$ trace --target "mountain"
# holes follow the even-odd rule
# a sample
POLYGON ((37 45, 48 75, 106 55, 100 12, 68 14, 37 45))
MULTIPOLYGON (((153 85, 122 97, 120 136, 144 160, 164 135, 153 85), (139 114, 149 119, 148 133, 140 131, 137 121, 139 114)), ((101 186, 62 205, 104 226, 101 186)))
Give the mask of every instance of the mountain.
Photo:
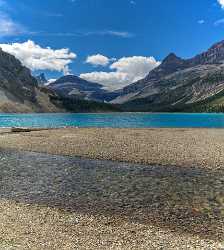
POLYGON ((164 111, 181 110, 204 103, 208 104, 206 100, 211 100, 211 98, 216 96, 224 90, 224 41, 215 44, 205 52, 189 59, 183 59, 172 53, 167 56, 158 67, 151 71, 145 78, 126 87, 122 90, 120 95, 112 101, 112 103, 121 104, 123 109, 123 110, 140 111, 164 111))
POLYGON ((88 101, 77 98, 68 98, 74 95, 75 90, 74 86, 84 95, 88 96, 97 92, 97 94, 106 92, 102 89, 102 85, 95 83, 90 83, 80 78, 72 76, 66 76, 60 79, 49 88, 43 84, 46 79, 43 73, 36 78, 32 76, 30 70, 22 65, 20 61, 13 56, 0 49, 0 112, 5 113, 22 113, 45 112, 99 112, 118 111, 119 109, 113 105, 101 102, 88 101), (70 93, 70 82, 72 85, 71 91, 74 93, 70 93))
POLYGON ((202 64, 220 64, 224 62, 224 40, 215 44, 205 52, 202 53, 191 59, 187 60, 189 63, 189 65, 193 65, 191 66, 202 64))
POLYGON ((149 73, 146 77, 145 79, 139 80, 139 81, 128 86, 123 89, 123 93, 126 94, 134 92, 142 89, 146 86, 147 86, 149 82, 156 81, 167 75, 171 74, 179 70, 183 70, 183 69, 187 68, 187 64, 185 60, 178 57, 173 53, 170 53, 163 61, 161 65, 160 65, 149 73))
POLYGON ((55 91, 59 97, 63 98, 72 99, 88 100, 89 101, 107 102, 110 101, 115 98, 120 94, 116 92, 110 92, 102 88, 104 86, 98 83, 88 81, 74 75, 68 75, 60 78, 54 82, 49 85, 48 86, 49 89, 55 91))
POLYGON ((32 76, 30 70, 22 65, 20 61, 15 58, 14 56, 7 53, 0 49, 0 112, 26 112, 57 112, 62 109, 58 109, 55 105, 50 102, 49 97, 46 93, 41 92, 38 86, 37 80, 32 76))
POLYGON ((35 77, 38 83, 38 85, 42 86, 43 85, 47 84, 48 82, 46 78, 44 73, 41 73, 41 74, 35 77))

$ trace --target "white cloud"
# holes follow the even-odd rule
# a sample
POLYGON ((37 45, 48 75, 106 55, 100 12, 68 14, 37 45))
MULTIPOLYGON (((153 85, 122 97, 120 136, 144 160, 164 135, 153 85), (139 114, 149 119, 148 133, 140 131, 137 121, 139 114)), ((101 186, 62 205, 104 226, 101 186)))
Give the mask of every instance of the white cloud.
POLYGON ((220 19, 214 22, 215 27, 216 26, 218 26, 224 24, 224 19, 220 19))
POLYGON ((58 79, 52 78, 54 79, 48 79, 47 83, 45 84, 46 86, 56 81, 58 79))
POLYGON ((101 34, 108 35, 116 36, 124 38, 129 38, 134 36, 135 35, 129 32, 123 31, 113 31, 109 30, 104 32, 101 34))
POLYGON ((224 9, 224 0, 217 0, 219 4, 220 4, 223 9, 224 9))
POLYGON ((205 20, 201 19, 202 20, 198 20, 198 24, 204 24, 205 22, 205 20))
POLYGON ((112 72, 94 72, 82 74, 81 73, 80 77, 90 81, 98 82, 102 84, 108 89, 113 89, 113 90, 121 88, 131 83, 139 80, 145 77, 149 72, 160 64, 160 62, 156 61, 154 57, 153 57, 132 56, 134 57, 124 57, 113 63, 110 67, 111 70, 115 70, 112 72))
POLYGON ((82 35, 87 36, 93 35, 104 36, 112 36, 124 38, 130 38, 134 36, 134 34, 126 31, 122 31, 110 30, 104 30, 100 31, 91 31, 83 33, 82 34, 82 35))
POLYGON ((100 54, 95 54, 97 55, 92 55, 87 57, 86 62, 87 63, 88 63, 95 66, 106 66, 112 61, 117 60, 113 58, 111 59, 105 56, 100 54))
MULTIPOLYGON (((23 26, 15 22, 9 17, 4 13, 0 12, 0 37, 8 36, 12 36, 21 34, 25 32, 25 30, 23 26)), ((0 7, 2 3, 3 4, 4 3, 0 2, 0 7)))
POLYGON ((128 84, 127 79, 127 74, 123 73, 115 72, 93 72, 89 73, 85 73, 80 75, 80 77, 89 81, 96 82, 100 83, 105 86, 106 89, 113 90, 119 89, 128 84))
POLYGON ((0 0, 0 37, 11 36, 13 36, 21 34, 25 32, 25 28, 20 24, 13 20, 7 13, 8 12, 10 8, 6 1, 4 0, 0 0))
POLYGON ((134 56, 132 57, 124 57, 120 59, 116 62, 111 65, 110 68, 115 70, 118 72, 126 73, 130 76, 131 74, 134 81, 137 80, 141 79, 142 75, 143 77, 147 74, 153 69, 160 64, 156 61, 154 57, 146 57, 138 56, 134 56))
POLYGON ((13 55, 18 59, 26 66, 32 70, 42 70, 61 71, 65 74, 69 74, 69 68, 68 66, 77 56, 66 48, 54 50, 49 47, 43 48, 41 46, 30 40, 26 41, 28 42, 20 43, 4 44, 0 44, 0 47, 5 51, 13 55))

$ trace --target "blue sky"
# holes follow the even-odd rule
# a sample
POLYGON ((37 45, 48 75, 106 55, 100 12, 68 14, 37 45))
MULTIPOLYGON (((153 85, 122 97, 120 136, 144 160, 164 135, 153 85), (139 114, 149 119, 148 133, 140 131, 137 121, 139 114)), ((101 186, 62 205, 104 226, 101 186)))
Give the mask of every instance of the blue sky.
POLYGON ((173 52, 182 57, 187 58, 204 51, 214 43, 224 39, 224 0, 171 0, 167 1, 149 0, 43 0, 0 0, 0 43, 2 48, 18 57, 24 64, 32 69, 34 74, 45 72, 48 78, 56 78, 69 72, 83 77, 87 79, 103 83, 109 88, 116 89, 141 78, 153 68, 169 53, 173 52))

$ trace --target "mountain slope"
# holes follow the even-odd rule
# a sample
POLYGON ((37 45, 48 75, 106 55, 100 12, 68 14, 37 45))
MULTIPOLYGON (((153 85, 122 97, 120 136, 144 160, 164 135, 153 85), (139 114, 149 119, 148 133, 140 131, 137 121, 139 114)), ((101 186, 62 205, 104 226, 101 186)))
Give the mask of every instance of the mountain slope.
POLYGON ((22 65, 20 61, 13 56, 7 53, 0 49, 0 112, 53 112, 60 111, 50 101, 48 95, 42 92, 38 89, 38 85, 36 80, 31 74, 30 70, 22 65))
POLYGON ((143 111, 163 111, 173 109, 185 105, 190 105, 207 99, 214 95, 215 95, 224 90, 224 43, 223 41, 212 46, 208 51, 196 56, 193 58, 185 60, 180 58, 173 54, 171 54, 163 60, 160 66, 151 71, 146 78, 130 85, 124 88, 121 95, 111 102, 123 105, 124 110, 143 111))

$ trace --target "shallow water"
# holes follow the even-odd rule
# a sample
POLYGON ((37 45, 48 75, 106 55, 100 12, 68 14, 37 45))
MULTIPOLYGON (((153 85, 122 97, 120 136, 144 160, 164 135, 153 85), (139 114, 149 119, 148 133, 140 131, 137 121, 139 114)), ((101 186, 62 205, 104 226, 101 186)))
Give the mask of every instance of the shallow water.
POLYGON ((71 212, 78 212, 92 214, 120 216, 126 220, 139 224, 149 224, 171 229, 178 232, 196 235, 208 239, 223 240, 224 221, 223 212, 223 178, 224 174, 223 169, 213 171, 203 168, 180 167, 172 166, 144 165, 98 160, 90 160, 82 158, 58 156, 40 153, 10 151, 12 152, 0 152, 0 201, 5 200, 20 202, 24 204, 32 204, 62 209, 71 212))
POLYGON ((163 128, 165 127, 172 128, 224 128, 224 114, 179 114, 169 113, 171 114, 163 113, 111 113, 83 114, 79 114, 74 114, 0 114, 0 127, 50 127, 54 128, 63 127, 100 127, 123 128, 163 128))

